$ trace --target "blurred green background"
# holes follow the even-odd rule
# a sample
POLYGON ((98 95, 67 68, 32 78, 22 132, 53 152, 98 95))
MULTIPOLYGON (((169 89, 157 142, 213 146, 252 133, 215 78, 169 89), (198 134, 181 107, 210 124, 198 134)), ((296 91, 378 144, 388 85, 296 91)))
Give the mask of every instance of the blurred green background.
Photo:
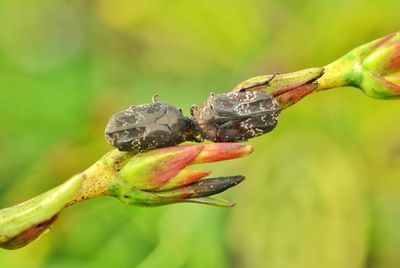
MULTIPOLYGON (((147 1, 126 0, 60 1, 45 0, 29 1, 1 0, 0 6, 0 207, 10 206, 47 190, 86 168, 110 148, 103 140, 103 129, 110 115, 130 105, 149 102, 152 95, 158 92, 161 100, 179 106, 187 113, 191 104, 203 102, 210 91, 219 92, 229 91, 237 83, 253 76, 278 72, 283 73, 329 63, 354 47, 385 35, 399 29, 399 0, 307 1, 280 0, 172 1, 159 0, 147 1)), ((94 199, 64 211, 50 233, 25 248, 15 251, 0 250, 0 267, 269 267, 276 268, 307 267, 400 267, 400 145, 399 102, 372 100, 353 88, 342 88, 311 95, 282 114, 278 127, 271 133, 251 141, 257 150, 247 158, 207 166, 217 175, 244 174, 248 180, 222 195, 239 203, 235 208, 227 209, 191 204, 180 204, 157 208, 128 207, 111 198, 94 199)))

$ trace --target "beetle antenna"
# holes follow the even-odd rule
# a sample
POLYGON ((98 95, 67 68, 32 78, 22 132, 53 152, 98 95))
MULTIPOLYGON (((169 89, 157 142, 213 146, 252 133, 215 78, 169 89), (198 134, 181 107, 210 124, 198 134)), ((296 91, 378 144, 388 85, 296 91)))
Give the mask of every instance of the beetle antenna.
POLYGON ((198 110, 198 106, 194 104, 190 107, 190 113, 193 117, 194 116, 194 112, 198 110))
POLYGON ((152 97, 152 101, 153 103, 158 101, 158 97, 159 95, 158 94, 154 94, 152 97))

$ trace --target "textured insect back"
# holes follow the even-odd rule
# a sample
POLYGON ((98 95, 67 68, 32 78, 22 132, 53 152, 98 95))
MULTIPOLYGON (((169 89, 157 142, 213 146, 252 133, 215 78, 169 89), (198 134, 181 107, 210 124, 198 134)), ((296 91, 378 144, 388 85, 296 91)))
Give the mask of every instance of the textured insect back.
POLYGON ((281 109, 278 103, 272 95, 261 91, 251 91, 246 93, 246 98, 243 103, 239 104, 236 108, 237 113, 242 115, 248 118, 241 122, 241 129, 245 130, 242 134, 242 139, 246 140, 246 139, 258 136, 266 133, 272 131, 276 127, 281 109))
POLYGON ((152 103, 148 104, 133 106, 112 116, 105 130, 105 138, 108 143, 122 151, 127 151, 140 152, 155 148, 170 146, 178 144, 182 142, 186 139, 186 134, 191 124, 189 119, 185 117, 177 108, 166 103, 156 101, 152 103))
POLYGON ((245 91, 243 92, 235 92, 223 94, 211 94, 206 103, 193 110, 193 121, 195 129, 205 138, 214 141, 242 141, 267 133, 276 127, 281 108, 272 95, 261 91, 245 91))

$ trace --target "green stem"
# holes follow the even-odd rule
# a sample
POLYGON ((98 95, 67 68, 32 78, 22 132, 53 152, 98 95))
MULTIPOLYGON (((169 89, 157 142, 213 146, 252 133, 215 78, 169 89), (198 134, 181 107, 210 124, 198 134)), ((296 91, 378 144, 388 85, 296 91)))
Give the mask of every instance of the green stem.
POLYGON ((350 86, 349 82, 346 78, 353 72, 354 67, 354 63, 350 61, 345 60, 344 58, 341 58, 325 66, 324 69, 324 75, 317 80, 319 86, 313 91, 319 91, 334 88, 341 87, 350 86))
POLYGON ((110 191, 115 187, 113 186, 123 182, 118 177, 118 173, 123 165, 132 157, 132 153, 122 152, 116 150, 112 150, 101 158, 94 164, 86 170, 80 174, 76 175, 82 178, 82 183, 80 188, 74 196, 66 205, 67 207, 91 198, 102 196, 110 195, 110 191))

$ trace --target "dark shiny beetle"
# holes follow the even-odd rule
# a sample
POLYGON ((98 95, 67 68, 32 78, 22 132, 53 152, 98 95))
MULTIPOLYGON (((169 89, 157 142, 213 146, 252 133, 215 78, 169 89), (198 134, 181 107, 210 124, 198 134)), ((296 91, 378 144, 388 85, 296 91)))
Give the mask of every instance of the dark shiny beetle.
POLYGON ((166 103, 156 101, 154 96, 153 103, 134 106, 131 106, 125 110, 113 115, 109 121, 105 131, 105 135, 107 142, 122 151, 128 151, 141 152, 149 149, 168 146, 172 146, 180 143, 186 140, 192 140, 192 127, 191 120, 183 115, 180 110, 166 103))
POLYGON ((211 94, 206 102, 200 106, 192 106, 191 112, 193 117, 192 119, 195 131, 200 133, 202 137, 215 142, 238 141, 244 141, 268 132, 276 127, 281 108, 272 95, 261 91, 244 91, 242 92, 235 92, 223 94, 211 94))

